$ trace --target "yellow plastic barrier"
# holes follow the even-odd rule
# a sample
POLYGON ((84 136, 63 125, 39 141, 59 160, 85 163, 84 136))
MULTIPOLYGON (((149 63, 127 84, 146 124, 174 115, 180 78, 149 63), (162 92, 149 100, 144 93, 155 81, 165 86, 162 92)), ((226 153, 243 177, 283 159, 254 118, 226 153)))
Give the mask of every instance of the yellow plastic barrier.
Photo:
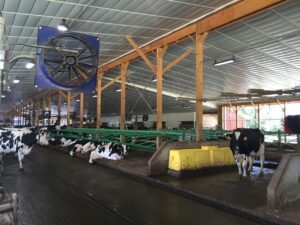
POLYGON ((211 167, 218 167, 223 166, 234 165, 235 163, 232 153, 229 147, 223 147, 219 148, 218 146, 202 146, 201 149, 182 149, 170 150, 169 157, 169 169, 180 171, 181 170, 192 170, 211 167))

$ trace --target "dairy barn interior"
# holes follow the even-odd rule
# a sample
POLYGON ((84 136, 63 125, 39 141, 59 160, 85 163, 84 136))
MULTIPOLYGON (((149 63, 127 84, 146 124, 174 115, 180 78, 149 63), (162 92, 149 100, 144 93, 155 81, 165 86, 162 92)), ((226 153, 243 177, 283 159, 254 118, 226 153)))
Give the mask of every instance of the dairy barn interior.
POLYGON ((0 172, 0 224, 52 225, 137 224, 142 225, 191 224, 246 224, 300 224, 300 38, 300 0, 64 0, 0 0, 0 172))

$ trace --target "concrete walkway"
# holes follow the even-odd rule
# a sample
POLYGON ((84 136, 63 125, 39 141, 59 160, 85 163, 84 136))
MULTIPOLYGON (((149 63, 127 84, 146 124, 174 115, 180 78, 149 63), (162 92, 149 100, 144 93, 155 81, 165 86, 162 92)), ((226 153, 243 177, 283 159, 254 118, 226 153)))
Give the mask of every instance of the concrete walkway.
POLYGON ((243 218, 194 201, 170 192, 122 175, 119 173, 101 166, 90 166, 87 162, 77 158, 71 158, 67 155, 46 148, 36 147, 31 154, 24 165, 25 171, 19 173, 16 159, 5 159, 5 167, 2 179, 3 186, 11 192, 16 192, 19 194, 20 204, 19 214, 20 218, 20 224, 40 225, 42 224, 49 225, 80 224, 84 225, 103 224, 143 224, 147 225, 162 224, 180 224, 184 225, 199 224, 205 225, 218 224, 224 224, 233 225, 238 224, 253 225, 258 223, 243 218))

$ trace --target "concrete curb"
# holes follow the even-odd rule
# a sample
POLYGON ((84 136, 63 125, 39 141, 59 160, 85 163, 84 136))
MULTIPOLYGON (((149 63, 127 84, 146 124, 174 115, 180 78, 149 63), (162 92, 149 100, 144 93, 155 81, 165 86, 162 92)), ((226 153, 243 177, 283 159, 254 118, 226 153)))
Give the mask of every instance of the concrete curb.
MULTIPOLYGON (((268 225, 300 225, 295 223, 281 219, 273 217, 269 215, 264 214, 255 212, 255 211, 244 208, 224 202, 208 196, 204 195, 166 183, 162 181, 150 177, 144 176, 133 171, 126 169, 122 169, 118 167, 104 163, 98 160, 94 164, 108 168, 114 171, 125 175, 131 178, 163 189, 180 195, 181 196, 188 198, 197 202, 205 204, 235 215, 254 221, 261 224, 268 225)), ((69 153, 64 150, 59 150, 58 148, 50 146, 45 147, 48 148, 67 154, 69 153)), ((84 155, 79 157, 73 156, 77 158, 86 160, 87 159, 84 155)))

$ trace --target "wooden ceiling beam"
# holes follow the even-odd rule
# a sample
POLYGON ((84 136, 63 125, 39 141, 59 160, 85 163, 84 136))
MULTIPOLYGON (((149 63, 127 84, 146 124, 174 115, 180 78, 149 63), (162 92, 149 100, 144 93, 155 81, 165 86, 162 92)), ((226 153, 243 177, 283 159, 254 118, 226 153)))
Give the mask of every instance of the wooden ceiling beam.
POLYGON ((101 88, 102 93, 106 88, 107 88, 114 84, 117 80, 120 80, 122 76, 120 75, 114 78, 114 79, 110 81, 101 88))
MULTIPOLYGON (((243 0, 226 8, 182 28, 173 32, 170 34, 155 41, 140 49, 144 55, 158 48, 169 45, 180 40, 196 33, 196 32, 201 33, 209 32, 242 19, 249 16, 275 6, 279 4, 288 1, 286 0, 243 0)), ((102 66, 100 66, 98 71, 104 72, 121 65, 122 63, 127 62, 134 60, 141 56, 137 50, 130 53, 102 66)))
POLYGON ((73 99, 80 95, 80 93, 73 93, 75 94, 71 94, 71 99, 73 99))
POLYGON ((155 75, 157 75, 157 69, 152 63, 147 56, 143 51, 144 50, 140 49, 136 42, 133 40, 131 36, 127 36, 127 38, 129 42, 139 55, 141 57, 142 57, 145 62, 155 75))
POLYGON ((163 73, 165 73, 170 69, 181 61, 185 58, 193 51, 190 50, 188 50, 185 52, 173 61, 166 66, 163 71, 163 73))

